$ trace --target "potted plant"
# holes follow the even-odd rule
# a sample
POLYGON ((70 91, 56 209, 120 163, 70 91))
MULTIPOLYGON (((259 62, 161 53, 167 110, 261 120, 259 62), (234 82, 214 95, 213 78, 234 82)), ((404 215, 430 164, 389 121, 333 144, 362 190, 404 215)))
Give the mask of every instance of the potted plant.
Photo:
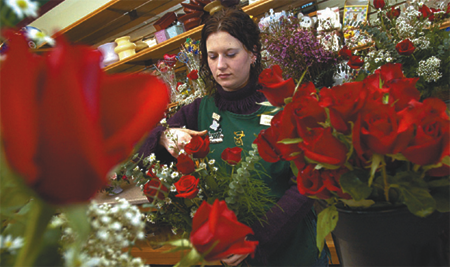
POLYGON ((284 109, 274 116, 268 129, 261 131, 255 142, 261 157, 270 162, 281 160, 290 161, 292 168, 297 175, 297 182, 300 193, 319 200, 327 206, 318 214, 317 247, 323 248, 325 236, 334 230, 338 254, 342 265, 361 266, 435 265, 448 264, 448 258, 438 263, 438 241, 438 219, 449 211, 449 194, 450 152, 449 147, 450 125, 446 104, 438 98, 428 98, 420 102, 420 93, 415 86, 419 78, 408 78, 404 76, 401 64, 388 63, 361 81, 351 82, 329 88, 322 88, 319 93, 311 82, 295 86, 291 80, 283 80, 280 68, 275 66, 262 72, 259 79, 263 92, 271 104, 284 109), (337 236, 342 233, 353 236, 337 236))

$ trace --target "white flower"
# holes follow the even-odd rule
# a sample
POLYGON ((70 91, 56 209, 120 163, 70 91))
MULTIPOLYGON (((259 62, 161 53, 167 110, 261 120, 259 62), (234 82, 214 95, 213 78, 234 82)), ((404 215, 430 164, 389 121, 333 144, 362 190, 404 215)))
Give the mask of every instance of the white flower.
POLYGON ((115 231, 119 231, 123 228, 122 227, 121 223, 117 222, 115 222, 113 223, 108 227, 112 230, 115 231))
POLYGON ((55 42, 55 40, 41 31, 35 28, 31 27, 26 27, 26 37, 36 42, 37 45, 39 45, 43 43, 46 43, 52 46, 54 46, 55 42))
POLYGON ((164 118, 159 122, 162 124, 166 124, 167 122, 166 118, 164 118))
POLYGON ((213 165, 215 164, 215 159, 210 159, 212 160, 209 160, 208 164, 213 165))
POLYGON ((206 163, 200 163, 199 166, 200 168, 204 169, 208 168, 207 167, 206 163))
POLYGON ((175 186, 176 185, 171 185, 170 190, 172 192, 176 192, 177 190, 175 186))
POLYGON ((13 254, 15 254, 16 250, 17 250, 22 247, 24 242, 24 238, 20 237, 14 238, 10 235, 8 235, 5 237, 2 235, 0 235, 0 249, 5 249, 13 254))
POLYGON ((175 179, 176 178, 179 176, 179 173, 175 171, 176 172, 172 172, 171 177, 175 179))
POLYGON ((98 239, 105 241, 108 239, 109 235, 107 232, 108 231, 102 230, 98 230, 100 231, 97 231, 96 235, 98 239))
POLYGON ((38 4, 35 2, 28 0, 6 0, 5 3, 7 5, 15 12, 17 16, 21 19, 25 16, 37 17, 38 15, 37 10, 38 12, 38 4))
POLYGON ((194 217, 196 212, 197 212, 197 209, 193 209, 190 214, 191 218, 193 218, 194 217))

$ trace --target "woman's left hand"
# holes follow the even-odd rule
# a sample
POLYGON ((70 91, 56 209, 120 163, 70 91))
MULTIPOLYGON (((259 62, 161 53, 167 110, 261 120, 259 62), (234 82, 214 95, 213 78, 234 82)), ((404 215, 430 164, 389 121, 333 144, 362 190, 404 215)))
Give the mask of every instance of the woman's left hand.
POLYGON ((224 259, 222 259, 222 262, 230 266, 236 266, 240 264, 243 260, 245 260, 249 254, 233 254, 228 257, 224 259))

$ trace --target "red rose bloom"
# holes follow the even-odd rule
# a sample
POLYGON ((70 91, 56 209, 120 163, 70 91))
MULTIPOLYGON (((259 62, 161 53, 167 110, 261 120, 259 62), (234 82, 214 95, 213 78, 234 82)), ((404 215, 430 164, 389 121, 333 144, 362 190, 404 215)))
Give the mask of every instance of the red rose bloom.
POLYGON ((234 212, 228 209, 225 201, 220 201, 216 199, 213 205, 209 205, 205 200, 198 209, 192 221, 192 230, 190 236, 190 241, 197 251, 201 254, 208 253, 205 257, 205 261, 216 261, 227 257, 231 254, 246 254, 250 253, 253 258, 258 241, 247 241, 246 236, 253 233, 251 228, 239 222, 234 212))
POLYGON ((267 69, 263 70, 259 77, 259 84, 263 87, 259 91, 263 93, 269 102, 274 106, 280 107, 285 105, 284 99, 292 96, 295 89, 295 84, 292 78, 285 80, 282 77, 282 71, 279 65, 274 65, 271 69, 267 69))
POLYGON ((406 39, 397 44, 395 48, 400 55, 410 56, 409 55, 413 54, 413 53, 415 49, 414 44, 408 39, 406 39))
POLYGON ((254 141, 254 142, 257 146, 259 155, 260 155, 263 160, 273 163, 279 161, 281 158, 281 153, 278 149, 277 146, 278 136, 274 133, 274 128, 270 127, 269 128, 261 130, 261 131, 257 137, 254 141))
MULTIPOLYGON (((297 98, 292 102, 286 105, 284 112, 284 125, 292 123, 296 128, 296 135, 301 137, 304 136, 308 128, 312 128, 321 126, 317 123, 325 122, 326 118, 326 114, 324 108, 320 106, 318 101, 316 97, 306 97, 297 98)), ((280 129, 283 131, 283 128, 280 129)))
POLYGON ((374 7, 377 9, 383 9, 385 5, 385 1, 383 0, 374 0, 373 3, 374 7))
POLYGON ((338 53, 340 57, 341 56, 343 60, 349 60, 352 55, 353 57, 353 54, 351 50, 346 46, 342 47, 338 53))
POLYGON ((149 201, 149 202, 153 202, 153 200, 155 197, 160 200, 164 200, 165 198, 165 194, 163 194, 168 192, 168 189, 161 183, 159 179, 155 178, 156 179, 152 179, 145 184, 143 190, 144 195, 146 196, 149 201))
POLYGON ((423 18, 428 18, 431 14, 432 16, 432 12, 426 5, 422 5, 419 9, 419 10, 421 13, 423 18))
POLYGON ((191 140, 188 144, 186 144, 184 148, 187 154, 192 154, 194 158, 204 158, 208 155, 210 150, 209 146, 210 142, 209 136, 206 136, 203 140, 203 137, 197 135, 193 136, 191 140))
POLYGON ((115 166, 129 156, 137 142, 162 118, 169 100, 167 87, 159 79, 151 75, 135 74, 106 75, 100 67, 100 56, 99 52, 87 46, 71 46, 62 38, 58 38, 56 47, 42 57, 30 52, 26 39, 12 32, 6 32, 4 36, 9 40, 9 49, 0 69, 1 129, 1 136, 6 157, 9 164, 42 199, 53 204, 60 205, 89 201, 107 182, 107 174, 115 166))
POLYGON ((400 9, 392 7, 391 6, 391 10, 389 10, 386 14, 388 18, 392 20, 392 19, 397 18, 400 16, 400 9))
POLYGON ((305 157, 320 163, 335 165, 342 165, 345 163, 346 157, 348 150, 345 145, 333 136, 332 132, 332 128, 315 128, 311 129, 309 135, 304 137, 303 142, 299 143, 299 147, 303 150, 305 157))
POLYGON ((183 176, 175 183, 174 184, 178 193, 175 197, 178 197, 186 198, 191 199, 198 195, 197 194, 199 190, 197 187, 199 182, 199 179, 191 175, 187 175, 183 176))
POLYGON ((187 76, 189 79, 193 80, 197 80, 198 78, 198 70, 196 69, 192 70, 187 76))
POLYGON ((347 63, 348 66, 353 69, 358 69, 362 67, 364 63, 364 61, 361 57, 354 55, 353 57, 352 55, 347 63))
POLYGON ((395 112, 395 108, 389 105, 385 105, 375 102, 366 103, 364 110, 358 117, 353 128, 353 144, 356 151, 361 158, 364 153, 370 156, 374 153, 383 154, 396 154, 406 147, 412 136, 412 129, 407 129, 403 132, 399 130, 399 126, 400 116, 395 112))
POLYGON ((241 156, 242 148, 238 147, 233 147, 235 148, 227 148, 222 152, 221 156, 222 160, 226 161, 227 163, 231 165, 235 165, 239 163, 241 160, 241 156))
POLYGON ((351 82, 329 88, 322 88, 320 92, 320 106, 324 107, 328 107, 330 115, 330 121, 333 127, 338 131, 345 134, 350 133, 351 128, 349 124, 349 121, 355 122, 357 114, 364 104, 367 94, 367 90, 362 82, 351 82))
POLYGON ((195 171, 195 164, 194 162, 189 155, 185 154, 180 154, 177 158, 177 165, 176 163, 177 170, 183 174, 189 174, 195 171))
POLYGON ((416 129, 415 134, 408 146, 408 147, 401 151, 401 152, 407 159, 415 164, 422 165, 436 164, 442 161, 443 157, 450 155, 449 139, 450 137, 450 125, 448 116, 446 113, 447 108, 445 103, 441 100, 436 98, 428 98, 421 103, 417 101, 412 101, 410 107, 403 110, 399 113, 403 120, 399 129, 410 128, 414 125, 416 129))
POLYGON ((342 198, 347 199, 351 199, 350 195, 341 191, 339 180, 342 174, 348 172, 348 169, 344 168, 340 168, 336 170, 330 170, 326 169, 316 170, 314 164, 308 164, 303 170, 298 172, 297 179, 297 186, 300 193, 306 196, 313 196, 317 197, 321 199, 328 199, 334 194, 342 198))

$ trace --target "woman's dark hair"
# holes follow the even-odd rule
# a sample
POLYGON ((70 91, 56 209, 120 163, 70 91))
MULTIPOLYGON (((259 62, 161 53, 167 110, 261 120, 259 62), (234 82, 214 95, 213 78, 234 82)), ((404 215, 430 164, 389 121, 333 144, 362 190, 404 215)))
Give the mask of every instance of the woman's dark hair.
POLYGON ((200 76, 205 82, 208 94, 214 93, 217 83, 214 79, 208 64, 206 41, 211 34, 221 31, 227 32, 232 36, 240 41, 247 50, 252 52, 256 57, 255 63, 251 65, 249 82, 256 81, 263 68, 261 62, 261 52, 260 31, 258 25, 242 10, 234 8, 226 8, 216 13, 208 19, 202 30, 201 35, 200 50, 202 55, 201 59, 200 76))

